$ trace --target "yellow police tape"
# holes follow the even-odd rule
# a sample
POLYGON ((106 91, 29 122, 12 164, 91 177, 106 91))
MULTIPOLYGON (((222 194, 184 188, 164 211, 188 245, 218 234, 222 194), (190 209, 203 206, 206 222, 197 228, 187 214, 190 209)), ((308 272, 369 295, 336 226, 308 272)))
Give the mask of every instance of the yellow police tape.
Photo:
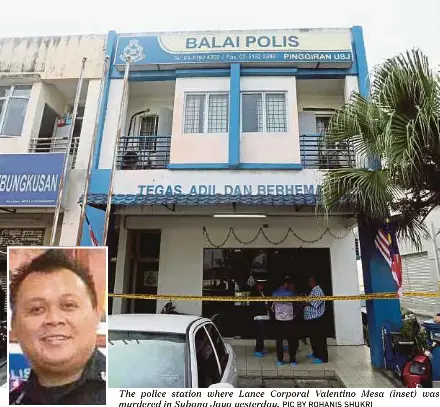
MULTIPOLYGON (((108 293, 109 297, 125 299, 163 300, 197 301, 238 302, 256 302, 279 301, 286 301, 286 297, 246 297, 224 296, 202 296, 180 295, 148 294, 120 294, 108 293)), ((376 293, 374 294, 335 296, 329 296, 313 297, 313 300, 333 301, 362 300, 391 299, 398 299, 399 297, 397 293, 376 293)), ((420 297, 431 298, 440 297, 440 292, 407 292, 402 295, 404 297, 420 297)), ((288 297, 288 301, 303 302, 308 298, 303 296, 298 296, 296 297, 288 297)))

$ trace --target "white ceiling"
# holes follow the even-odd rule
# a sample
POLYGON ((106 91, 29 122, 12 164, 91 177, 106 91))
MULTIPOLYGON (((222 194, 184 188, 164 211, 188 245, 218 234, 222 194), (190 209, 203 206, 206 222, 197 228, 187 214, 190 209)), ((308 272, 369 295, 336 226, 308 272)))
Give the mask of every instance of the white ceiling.
POLYGON ((130 82, 130 96, 134 96, 153 97, 160 97, 173 98, 175 90, 175 81, 151 81, 147 82, 130 82))
POLYGON ((332 95, 344 95, 344 79, 314 79, 306 80, 302 80, 297 80, 297 90, 298 94, 309 94, 332 95))
MULTIPOLYGON (((60 80, 47 81, 46 83, 55 86, 64 96, 69 104, 73 104, 75 99, 76 92, 78 83, 78 80, 74 79, 64 79, 60 80)), ((87 97, 88 85, 88 81, 84 79, 83 83, 80 96, 80 103, 84 103, 87 97)))

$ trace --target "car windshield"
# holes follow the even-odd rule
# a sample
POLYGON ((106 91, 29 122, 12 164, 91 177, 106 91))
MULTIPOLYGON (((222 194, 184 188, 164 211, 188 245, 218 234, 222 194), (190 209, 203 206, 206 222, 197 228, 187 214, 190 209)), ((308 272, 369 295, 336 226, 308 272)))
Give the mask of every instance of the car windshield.
POLYGON ((121 331, 109 330, 108 361, 108 385, 112 388, 185 388, 185 335, 170 333, 156 333, 129 331, 121 331))

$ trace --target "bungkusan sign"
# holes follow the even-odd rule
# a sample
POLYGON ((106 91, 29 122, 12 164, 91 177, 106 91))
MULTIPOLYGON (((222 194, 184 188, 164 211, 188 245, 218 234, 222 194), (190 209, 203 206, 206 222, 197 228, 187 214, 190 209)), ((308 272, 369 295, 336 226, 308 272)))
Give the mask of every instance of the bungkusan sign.
POLYGON ((218 195, 237 195, 239 196, 246 195, 312 195, 319 194, 320 185, 316 184, 291 184, 287 185, 281 184, 226 184, 222 185, 210 184, 194 184, 190 185, 170 184, 142 184, 138 186, 138 194, 143 195, 218 195))
POLYGON ((58 195, 63 168, 65 154, 61 153, 45 153, 31 154, 4 154, 0 155, 0 206, 11 207, 54 207, 57 203, 58 195))
POLYGON ((153 35, 121 36, 118 39, 115 61, 115 65, 124 65, 129 56, 132 65, 163 64, 233 62, 302 62, 350 63, 353 59, 351 33, 350 29, 332 29, 328 30, 287 30, 252 32, 182 33, 177 34, 153 35))

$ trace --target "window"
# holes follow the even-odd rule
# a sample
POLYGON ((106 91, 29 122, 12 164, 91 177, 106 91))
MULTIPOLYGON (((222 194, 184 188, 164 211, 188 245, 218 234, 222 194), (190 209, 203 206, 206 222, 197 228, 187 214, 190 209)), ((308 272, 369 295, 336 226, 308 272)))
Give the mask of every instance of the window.
POLYGON ((229 357, 228 353, 227 353, 225 345, 217 329, 214 324, 210 323, 205 326, 212 341, 214 345, 219 361, 221 369, 221 373, 223 377, 223 375, 227 365, 229 357))
POLYGON ((317 116, 316 119, 316 126, 317 134, 320 135, 325 134, 328 128, 330 120, 331 119, 330 116, 317 116))
POLYGON ((198 379, 198 388, 207 388, 211 385, 220 382, 221 378, 216 356, 210 340, 204 328, 202 327, 197 332, 195 336, 196 357, 197 361, 198 379))
POLYGON ((287 132, 286 93, 276 92, 255 92, 251 93, 242 93, 242 131, 259 133, 266 132, 287 132))
POLYGON ((0 134, 8 136, 20 136, 22 131, 24 120, 32 86, 30 85, 14 85, 12 86, 0 86, 0 134))
POLYGON ((187 94, 185 101, 184 133, 226 133, 228 129, 229 99, 229 95, 225 93, 207 93, 205 94, 187 94))
POLYGON ((185 369, 185 350, 186 346, 185 335, 170 333, 155 333, 136 331, 121 331, 109 330, 108 335, 108 383, 110 388, 182 388, 186 386, 185 369))

